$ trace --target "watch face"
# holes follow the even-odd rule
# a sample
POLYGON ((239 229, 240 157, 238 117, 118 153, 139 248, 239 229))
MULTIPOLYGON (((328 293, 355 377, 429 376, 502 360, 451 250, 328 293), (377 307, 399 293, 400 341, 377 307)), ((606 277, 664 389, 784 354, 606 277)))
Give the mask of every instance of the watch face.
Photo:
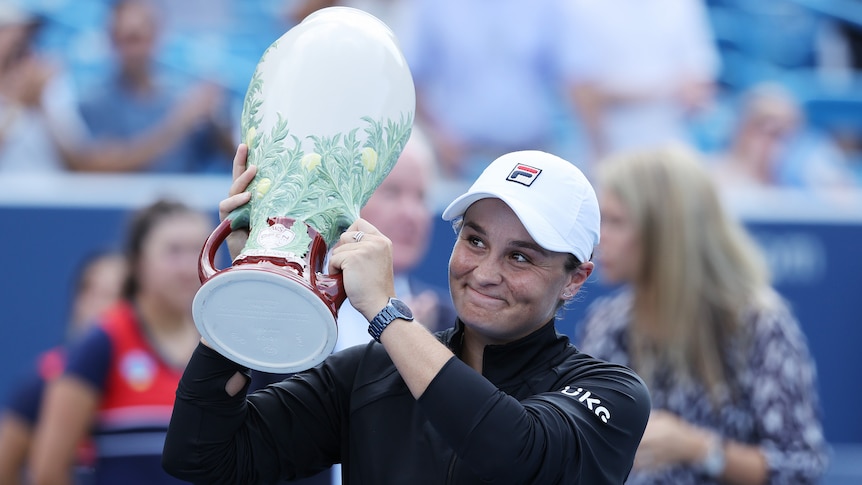
POLYGON ((411 310, 405 303, 398 299, 392 298, 390 301, 393 307, 401 314, 408 319, 412 319, 413 315, 411 310))

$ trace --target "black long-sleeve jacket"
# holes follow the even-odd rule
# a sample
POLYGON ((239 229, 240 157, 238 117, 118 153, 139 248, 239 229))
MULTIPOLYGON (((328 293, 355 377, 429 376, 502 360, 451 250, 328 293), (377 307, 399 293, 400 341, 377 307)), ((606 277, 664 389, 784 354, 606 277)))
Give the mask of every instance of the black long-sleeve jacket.
MULTIPOLYGON (((622 484, 628 474, 649 415, 650 401, 645 384, 628 368, 596 359, 580 352, 550 323, 520 341, 486 348, 482 376, 455 357, 445 365, 418 400, 413 398, 382 345, 375 343, 351 348, 333 355, 320 365, 246 397, 244 391, 230 398, 223 388, 234 372, 246 370, 204 346, 198 347, 180 383, 163 454, 163 466, 174 476, 199 483, 270 483, 280 479, 307 476, 341 461, 346 484, 461 484, 484 483, 538 484, 622 484)), ((455 328, 437 334, 458 356, 463 329, 459 321, 455 328)))

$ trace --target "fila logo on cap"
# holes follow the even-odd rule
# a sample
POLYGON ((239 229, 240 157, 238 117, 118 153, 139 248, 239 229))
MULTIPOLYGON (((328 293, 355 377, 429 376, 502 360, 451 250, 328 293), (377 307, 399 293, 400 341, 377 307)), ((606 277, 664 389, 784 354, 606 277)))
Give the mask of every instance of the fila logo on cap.
POLYGON ((524 164, 517 164, 506 178, 507 181, 519 183, 526 186, 530 186, 536 179, 543 170, 524 164))

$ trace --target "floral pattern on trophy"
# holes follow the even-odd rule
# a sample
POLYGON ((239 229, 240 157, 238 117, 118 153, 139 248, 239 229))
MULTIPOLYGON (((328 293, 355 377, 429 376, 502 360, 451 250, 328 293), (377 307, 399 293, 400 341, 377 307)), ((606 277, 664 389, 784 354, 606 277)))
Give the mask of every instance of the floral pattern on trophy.
MULTIPOLYGON (((251 226, 250 236, 239 257, 252 256, 277 256, 291 260, 304 258, 312 241, 305 228, 286 227, 269 221, 272 217, 287 216, 295 220, 294 224, 306 224, 319 233, 329 248, 358 216, 360 209, 391 170, 410 135, 413 121, 413 113, 402 114, 399 120, 375 120, 365 116, 356 122, 360 126, 346 133, 338 133, 331 136, 307 136, 313 143, 313 150, 305 152, 300 138, 290 133, 287 120, 280 113, 270 133, 259 133, 261 123, 260 110, 263 103, 260 71, 254 74, 245 98, 242 116, 243 139, 249 148, 248 162, 257 166, 258 172, 248 189, 252 194, 251 201, 231 215, 232 227, 251 226), (367 137, 362 142, 355 136, 361 127, 367 137)), ((264 56, 276 45, 272 44, 264 56)))

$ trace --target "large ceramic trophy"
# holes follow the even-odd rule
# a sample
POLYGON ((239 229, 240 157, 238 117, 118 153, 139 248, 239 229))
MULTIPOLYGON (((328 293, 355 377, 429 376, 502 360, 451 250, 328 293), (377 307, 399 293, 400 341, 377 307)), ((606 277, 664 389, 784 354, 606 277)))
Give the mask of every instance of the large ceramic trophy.
POLYGON ((333 351, 337 336, 336 316, 345 295, 339 276, 325 275, 325 253, 359 215, 359 211, 393 167, 410 134, 415 106, 413 79, 391 30, 377 18, 362 11, 345 7, 332 7, 316 11, 273 43, 261 58, 246 93, 242 116, 243 140, 249 147, 248 163, 257 166, 257 175, 249 186, 251 201, 222 221, 203 247, 200 263, 202 285, 193 302, 193 316, 199 332, 219 353, 247 367, 272 373, 290 373, 314 367, 333 351), (233 230, 250 229, 245 246, 229 268, 218 271, 213 264, 217 249, 233 230))

